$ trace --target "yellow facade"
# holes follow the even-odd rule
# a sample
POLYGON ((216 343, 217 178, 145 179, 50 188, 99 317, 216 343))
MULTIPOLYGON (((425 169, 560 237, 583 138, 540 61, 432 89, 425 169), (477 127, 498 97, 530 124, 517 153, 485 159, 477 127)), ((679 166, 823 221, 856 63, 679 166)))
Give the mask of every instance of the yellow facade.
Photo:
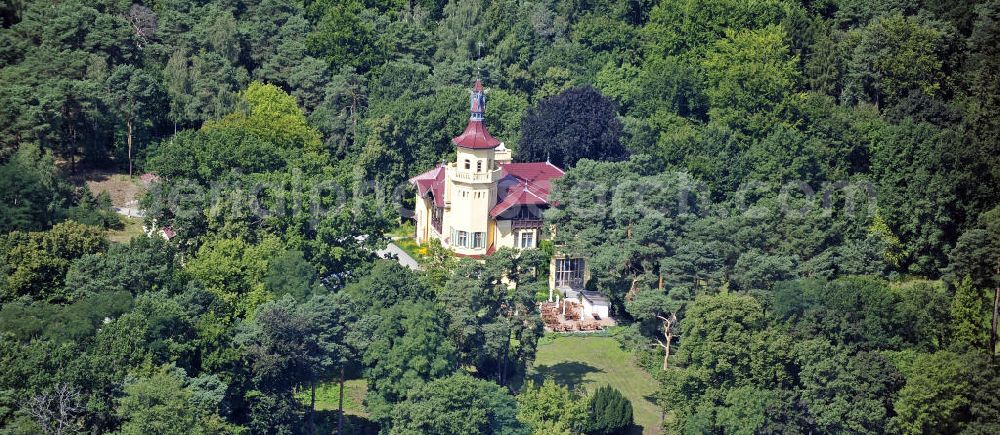
POLYGON ((477 78, 470 93, 470 115, 468 124, 462 134, 451 139, 456 148, 455 161, 435 168, 410 180, 418 188, 414 215, 416 226, 414 237, 419 245, 435 239, 459 255, 480 257, 505 247, 524 249, 538 247, 541 222, 541 209, 547 207, 546 197, 551 179, 563 175, 562 170, 548 163, 524 163, 512 164, 512 153, 500 141, 489 134, 484 123, 486 105, 485 90, 477 78), (495 208, 498 219, 490 214, 495 208), (506 201, 498 207, 498 200, 506 201))
POLYGON ((502 146, 497 149, 471 149, 457 147, 456 160, 445 165, 444 188, 444 199, 439 232, 432 221, 433 200, 417 195, 415 211, 416 231, 415 237, 419 245, 433 239, 441 240, 442 245, 461 255, 474 256, 484 256, 490 248, 499 249, 504 247, 521 248, 522 241, 527 248, 537 247, 540 233, 537 228, 513 229, 510 220, 498 220, 490 216, 489 212, 496 204, 498 196, 498 183, 503 176, 500 164, 510 163, 510 152, 502 146))

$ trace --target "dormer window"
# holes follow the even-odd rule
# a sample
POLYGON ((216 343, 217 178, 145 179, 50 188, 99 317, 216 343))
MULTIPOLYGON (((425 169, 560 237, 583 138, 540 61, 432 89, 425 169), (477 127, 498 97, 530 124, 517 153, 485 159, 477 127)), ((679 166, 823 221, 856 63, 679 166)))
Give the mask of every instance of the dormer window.
POLYGON ((477 172, 482 172, 482 162, 483 161, 479 160, 477 162, 477 172))
POLYGON ((470 161, 469 159, 465 159, 464 164, 464 168, 467 170, 469 170, 471 166, 470 165, 470 161))

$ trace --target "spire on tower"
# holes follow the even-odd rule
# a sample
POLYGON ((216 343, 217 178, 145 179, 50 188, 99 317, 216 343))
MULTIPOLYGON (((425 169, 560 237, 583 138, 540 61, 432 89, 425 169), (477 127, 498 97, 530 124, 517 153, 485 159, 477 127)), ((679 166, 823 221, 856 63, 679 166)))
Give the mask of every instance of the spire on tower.
POLYGON ((452 139, 453 143, 462 147, 475 149, 494 148, 500 144, 499 140, 492 137, 486 129, 484 122, 484 116, 486 105, 484 89, 481 80, 476 79, 470 94, 470 107, 471 115, 467 126, 464 132, 459 136, 452 139))
POLYGON ((481 52, 484 45, 482 42, 477 42, 477 46, 476 67, 476 79, 479 80, 480 76, 481 56, 481 52))
POLYGON ((482 84, 480 80, 476 78, 470 98, 471 115, 470 119, 480 121, 484 120, 485 104, 485 96, 482 84))

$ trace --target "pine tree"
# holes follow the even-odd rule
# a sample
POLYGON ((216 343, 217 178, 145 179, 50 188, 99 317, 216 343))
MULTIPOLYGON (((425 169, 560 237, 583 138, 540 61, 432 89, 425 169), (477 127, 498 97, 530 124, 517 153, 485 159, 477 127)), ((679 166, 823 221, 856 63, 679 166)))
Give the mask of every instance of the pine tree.
POLYGON ((990 330, 990 296, 987 291, 974 286, 970 277, 966 277, 956 288, 950 309, 951 321, 950 329, 952 345, 960 348, 983 349, 988 349, 988 345, 990 330))

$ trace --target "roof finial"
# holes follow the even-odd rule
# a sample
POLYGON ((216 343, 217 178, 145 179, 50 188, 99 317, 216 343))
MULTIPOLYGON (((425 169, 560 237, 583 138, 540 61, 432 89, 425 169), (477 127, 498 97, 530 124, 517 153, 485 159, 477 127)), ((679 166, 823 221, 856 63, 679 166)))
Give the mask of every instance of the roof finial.
POLYGON ((477 51, 476 66, 475 77, 477 81, 480 79, 481 55, 481 49, 485 46, 481 41, 477 41, 477 51))
POLYGON ((546 159, 546 163, 547 163, 551 164, 550 157, 550 153, 547 152, 546 159))

